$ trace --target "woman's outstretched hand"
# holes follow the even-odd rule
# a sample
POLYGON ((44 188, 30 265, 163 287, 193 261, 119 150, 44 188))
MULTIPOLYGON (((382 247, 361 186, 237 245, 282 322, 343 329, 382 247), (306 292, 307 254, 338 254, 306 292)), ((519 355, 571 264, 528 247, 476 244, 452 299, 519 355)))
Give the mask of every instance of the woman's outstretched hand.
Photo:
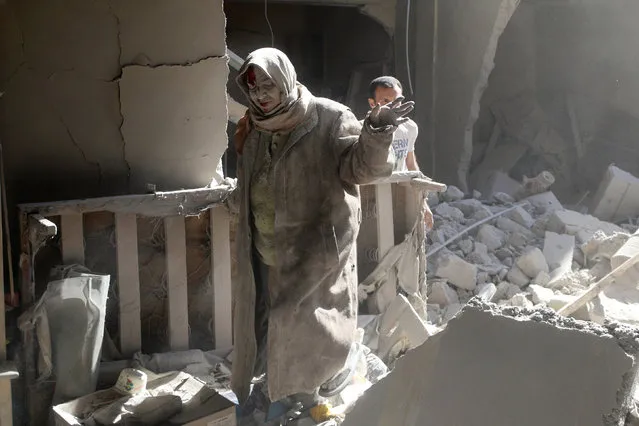
POLYGON ((413 111, 415 105, 413 101, 402 103, 404 97, 399 97, 393 102, 383 106, 378 103, 371 111, 369 117, 370 123, 372 127, 379 128, 391 125, 396 126, 408 120, 408 118, 403 116, 413 111))

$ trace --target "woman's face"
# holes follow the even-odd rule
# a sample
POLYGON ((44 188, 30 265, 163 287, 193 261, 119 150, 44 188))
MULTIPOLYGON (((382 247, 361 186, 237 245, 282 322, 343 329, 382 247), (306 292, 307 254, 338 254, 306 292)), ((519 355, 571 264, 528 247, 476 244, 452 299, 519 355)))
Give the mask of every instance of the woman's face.
POLYGON ((247 83, 249 90, 250 99, 261 108, 264 113, 268 113, 277 107, 281 102, 281 93, 275 82, 268 77, 259 67, 251 67, 247 72, 247 83))

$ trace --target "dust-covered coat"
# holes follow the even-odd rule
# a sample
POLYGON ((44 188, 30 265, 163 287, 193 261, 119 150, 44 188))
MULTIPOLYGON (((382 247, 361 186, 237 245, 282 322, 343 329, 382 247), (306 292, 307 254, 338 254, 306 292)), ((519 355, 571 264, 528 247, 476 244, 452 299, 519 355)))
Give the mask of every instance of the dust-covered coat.
MULTIPOLYGON (((390 147, 395 126, 373 129, 366 120, 363 127, 348 108, 330 100, 312 97, 304 118, 273 158, 273 185, 275 193, 275 237, 276 263, 273 281, 269 280, 270 307, 267 348, 267 381, 269 397, 274 401, 296 393, 311 393, 343 367, 356 333, 357 315, 357 281, 355 243, 361 220, 361 213, 358 186, 391 174, 394 158, 390 147)), ((248 398, 256 357, 255 316, 256 292, 252 254, 253 247, 249 187, 258 149, 259 131, 254 129, 248 134, 238 164, 238 185, 231 199, 239 206, 237 245, 238 276, 234 284, 234 334, 235 350, 233 366, 232 387, 241 403, 248 398)))

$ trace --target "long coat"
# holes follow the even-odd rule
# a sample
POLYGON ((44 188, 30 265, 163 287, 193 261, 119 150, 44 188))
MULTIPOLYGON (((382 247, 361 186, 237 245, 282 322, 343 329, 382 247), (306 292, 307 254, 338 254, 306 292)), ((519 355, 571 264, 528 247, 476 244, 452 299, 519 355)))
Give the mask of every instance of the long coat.
MULTIPOLYGON (((357 280, 355 242, 361 220, 361 211, 358 185, 391 175, 394 157, 390 148, 395 125, 373 130, 366 119, 363 127, 347 107, 327 99, 313 97, 306 115, 274 157, 272 182, 275 194, 275 246, 277 262, 274 282, 269 282, 270 308, 267 347, 267 385, 270 398, 274 401, 296 393, 311 393, 343 367, 356 333, 357 315, 357 280)), ((241 403, 249 396, 257 349, 255 330, 256 291, 252 255, 253 247, 249 187, 258 149, 259 133, 253 129, 247 137, 238 164, 238 185, 231 198, 239 207, 237 242, 238 277, 234 285, 234 332, 235 352, 233 366, 232 387, 241 403)))

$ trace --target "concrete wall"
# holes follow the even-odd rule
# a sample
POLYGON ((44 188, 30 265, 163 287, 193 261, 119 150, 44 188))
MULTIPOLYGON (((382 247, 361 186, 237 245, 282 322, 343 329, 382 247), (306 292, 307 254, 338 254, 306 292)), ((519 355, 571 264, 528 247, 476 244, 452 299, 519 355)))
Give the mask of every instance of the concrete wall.
POLYGON ((479 103, 491 72, 499 38, 518 5, 519 0, 491 0, 487 1, 459 0, 435 1, 436 0, 420 1, 415 5, 417 22, 415 32, 415 83, 418 108, 416 117, 422 136, 416 148, 417 157, 431 160, 421 160, 425 170, 437 179, 466 187, 465 176, 472 151, 472 128, 479 114, 479 103), (433 69, 433 23, 435 14, 437 18, 436 45, 436 64, 433 69))
POLYGON ((0 129, 10 193, 15 202, 52 200, 143 191, 146 183, 155 183, 160 191, 203 186, 209 182, 226 147, 226 99, 225 20, 221 0, 137 0, 133 2, 122 0, 9 0, 0 5, 0 129))

